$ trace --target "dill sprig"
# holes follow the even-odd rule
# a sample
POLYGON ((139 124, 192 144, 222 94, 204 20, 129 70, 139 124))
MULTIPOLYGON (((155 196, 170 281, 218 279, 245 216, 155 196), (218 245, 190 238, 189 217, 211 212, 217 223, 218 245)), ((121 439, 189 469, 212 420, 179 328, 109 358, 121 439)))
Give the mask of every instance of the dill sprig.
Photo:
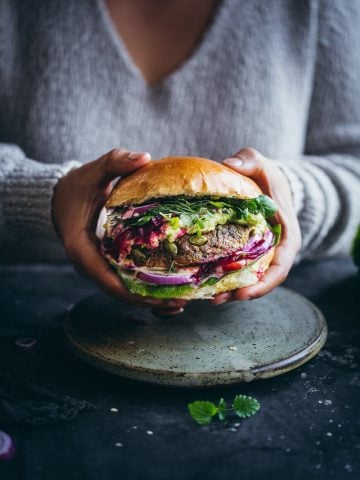
POLYGON ((266 218, 270 218, 275 214, 277 209, 275 204, 272 199, 265 195, 260 195, 259 197, 251 199, 224 198, 208 197, 200 197, 202 198, 179 196, 162 198, 159 203, 153 206, 142 215, 138 216, 134 216, 126 219, 120 219, 121 215, 124 211, 124 207, 120 209, 115 209, 111 216, 111 222, 120 222, 127 226, 141 226, 151 221, 152 218, 158 215, 170 218, 175 215, 188 215, 193 222, 196 217, 205 215, 209 212, 214 212, 220 209, 225 212, 232 210, 235 214, 237 218, 246 217, 249 213, 254 214, 261 213, 266 218))

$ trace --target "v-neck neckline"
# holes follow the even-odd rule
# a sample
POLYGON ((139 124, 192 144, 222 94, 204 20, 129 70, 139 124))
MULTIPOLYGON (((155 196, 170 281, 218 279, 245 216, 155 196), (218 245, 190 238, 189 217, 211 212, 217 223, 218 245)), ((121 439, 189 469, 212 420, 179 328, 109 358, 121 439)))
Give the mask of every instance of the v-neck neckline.
POLYGON ((192 67, 211 47, 212 43, 210 39, 215 33, 221 23, 224 13, 227 0, 219 0, 212 14, 208 25, 201 35, 200 39, 193 49, 189 56, 174 69, 163 77, 157 82, 152 84, 147 81, 140 69, 136 64, 125 43, 120 33, 117 29, 112 19, 105 0, 94 0, 97 6, 99 11, 101 23, 106 34, 116 53, 126 66, 128 70, 133 76, 136 81, 142 85, 145 89, 154 90, 166 85, 177 79, 183 72, 192 67))

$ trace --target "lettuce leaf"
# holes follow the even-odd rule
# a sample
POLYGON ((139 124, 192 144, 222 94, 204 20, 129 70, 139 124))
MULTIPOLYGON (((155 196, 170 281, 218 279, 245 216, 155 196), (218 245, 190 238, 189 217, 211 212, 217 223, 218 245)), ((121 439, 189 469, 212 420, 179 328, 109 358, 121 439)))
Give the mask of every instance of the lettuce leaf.
MULTIPOLYGON (((125 286, 130 292, 134 294, 156 298, 180 298, 184 295, 192 291, 194 287, 191 285, 154 285, 148 284, 128 275, 123 273, 120 268, 118 270, 118 274, 121 278, 125 286)), ((218 281, 218 278, 212 277, 205 282, 201 284, 201 286, 212 285, 218 281)))
POLYGON ((279 245, 278 244, 279 242, 281 237, 281 233, 282 229, 281 224, 274 225, 276 226, 271 227, 272 232, 274 235, 274 241, 273 246, 279 245))

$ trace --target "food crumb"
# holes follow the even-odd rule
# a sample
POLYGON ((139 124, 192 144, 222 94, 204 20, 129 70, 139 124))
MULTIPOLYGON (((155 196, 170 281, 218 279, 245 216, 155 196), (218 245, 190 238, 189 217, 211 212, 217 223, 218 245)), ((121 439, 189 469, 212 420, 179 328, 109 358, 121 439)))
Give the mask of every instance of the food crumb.
POLYGON ((234 423, 234 427, 240 427, 240 423, 234 423))
POLYGON ((134 428, 134 430, 138 428, 135 424, 132 428, 133 430, 134 428))
POLYGON ((227 348, 231 351, 237 351, 237 347, 235 346, 230 346, 227 348))
POLYGON ((331 437, 334 435, 330 432, 328 432, 327 431, 326 436, 331 437))
POLYGON ((149 430, 145 432, 149 435, 153 435, 154 432, 150 430, 149 430))
POLYGON ((308 393, 317 393, 319 390, 318 389, 314 387, 310 387, 308 391, 308 393))
POLYGON ((122 447, 124 445, 122 443, 118 442, 114 444, 116 445, 114 446, 118 447, 122 447))
POLYGON ((118 409, 114 407, 113 407, 109 410, 112 412, 118 412, 118 409))
POLYGON ((302 372, 300 376, 302 378, 307 378, 307 374, 304 372, 302 372))
POLYGON ((332 401, 330 400, 325 400, 324 403, 324 405, 328 406, 332 405, 332 401))
POLYGON ((230 428, 229 430, 233 432, 236 432, 238 430, 235 428, 230 428))

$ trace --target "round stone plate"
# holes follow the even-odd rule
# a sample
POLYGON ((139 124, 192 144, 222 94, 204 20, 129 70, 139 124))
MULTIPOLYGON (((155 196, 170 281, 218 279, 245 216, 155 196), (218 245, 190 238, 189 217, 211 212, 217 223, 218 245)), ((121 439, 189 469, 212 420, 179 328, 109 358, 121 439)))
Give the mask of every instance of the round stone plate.
POLYGON ((195 387, 206 387, 239 383, 278 375, 298 367, 316 355, 325 343, 327 332, 326 323, 320 311, 310 302, 303 297, 285 288, 279 288, 263 298, 247 302, 236 302, 215 306, 206 301, 197 301, 190 303, 182 314, 164 317, 156 317, 150 309, 131 306, 124 304, 101 293, 93 295, 81 301, 70 310, 65 327, 65 332, 71 349, 81 358, 95 366, 121 376, 143 381, 174 386, 195 387))

